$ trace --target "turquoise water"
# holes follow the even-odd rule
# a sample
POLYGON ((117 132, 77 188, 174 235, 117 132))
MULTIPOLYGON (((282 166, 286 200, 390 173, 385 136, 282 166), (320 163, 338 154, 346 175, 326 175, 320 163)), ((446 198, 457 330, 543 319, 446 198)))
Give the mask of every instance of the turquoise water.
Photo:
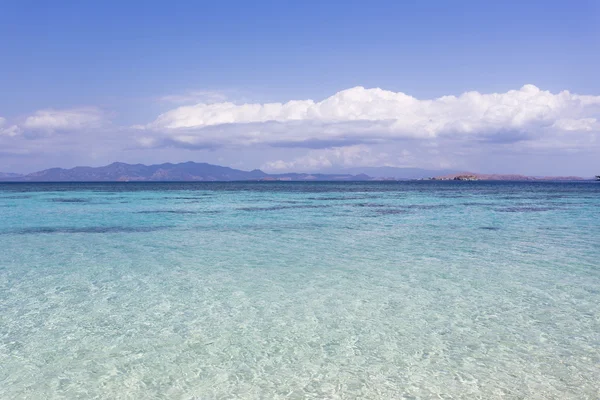
POLYGON ((83 398, 148 399, 600 399, 600 183, 570 183, 395 182, 372 183, 0 184, 0 399, 83 398))

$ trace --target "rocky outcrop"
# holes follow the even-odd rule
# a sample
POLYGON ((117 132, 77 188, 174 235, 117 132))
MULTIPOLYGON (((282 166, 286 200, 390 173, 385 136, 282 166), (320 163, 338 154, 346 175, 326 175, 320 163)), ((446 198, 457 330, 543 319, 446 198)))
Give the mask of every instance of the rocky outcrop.
POLYGON ((537 177, 512 174, 482 174, 466 172, 453 174, 431 178, 434 180, 467 180, 490 181, 581 181, 586 180, 585 178, 573 176, 547 176, 537 177))
POLYGON ((464 181, 476 181, 480 179, 477 176, 473 175, 460 175, 455 177, 454 176, 453 180, 464 181))

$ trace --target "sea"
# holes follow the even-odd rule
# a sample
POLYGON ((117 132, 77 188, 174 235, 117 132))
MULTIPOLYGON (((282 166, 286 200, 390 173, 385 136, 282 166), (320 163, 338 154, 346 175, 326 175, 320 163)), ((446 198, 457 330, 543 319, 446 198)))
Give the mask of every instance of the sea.
POLYGON ((556 183, 418 181, 412 182, 54 183, 0 183, 0 399, 562 399, 600 399, 600 184, 593 182, 556 183))

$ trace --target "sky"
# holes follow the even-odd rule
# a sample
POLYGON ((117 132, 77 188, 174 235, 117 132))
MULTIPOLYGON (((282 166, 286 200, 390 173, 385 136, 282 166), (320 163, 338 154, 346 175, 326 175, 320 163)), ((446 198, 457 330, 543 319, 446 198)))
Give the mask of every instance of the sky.
POLYGON ((0 171, 26 173, 52 167, 99 166, 114 162, 151 163, 195 161, 270 172, 340 171, 346 168, 386 166, 465 170, 474 172, 591 176, 600 173, 600 0, 544 1, 352 1, 103 1, 99 2, 0 0, 0 171))

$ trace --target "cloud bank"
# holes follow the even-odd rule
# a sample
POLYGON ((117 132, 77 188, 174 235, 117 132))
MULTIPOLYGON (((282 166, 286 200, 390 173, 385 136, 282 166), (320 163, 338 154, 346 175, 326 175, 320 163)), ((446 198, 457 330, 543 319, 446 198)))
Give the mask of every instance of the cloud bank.
POLYGON ((7 122, 5 118, 1 117, 0 118, 0 136, 12 137, 16 136, 20 133, 20 129, 19 127, 15 125, 7 126, 7 122))
POLYGON ((66 109, 43 109, 12 118, 0 117, 0 154, 5 165, 23 165, 25 158, 42 167, 60 165, 89 164, 91 160, 148 162, 200 160, 227 164, 249 169, 261 167, 271 171, 299 170, 312 171, 337 167, 366 166, 415 166, 433 168, 477 169, 489 165, 496 173, 514 165, 517 173, 523 165, 530 171, 561 170, 573 165, 572 171, 585 171, 598 167, 597 156, 600 152, 600 96, 574 94, 567 91, 557 93, 541 90, 531 84, 518 89, 500 93, 467 92, 457 96, 444 96, 433 99, 418 99, 403 93, 359 87, 341 91, 323 100, 292 100, 285 103, 234 103, 204 92, 191 92, 165 98, 162 103, 177 106, 136 126, 118 126, 110 122, 111 112, 94 107, 78 107, 66 109), (200 98, 201 102, 194 105, 180 105, 200 98), (564 160, 558 166, 549 156, 564 160))
POLYGON ((162 114, 154 121, 140 128, 146 132, 142 144, 153 145, 161 142, 188 147, 203 147, 235 145, 267 144, 280 146, 327 147, 405 139, 425 139, 448 138, 484 140, 499 142, 512 142, 540 139, 568 133, 589 135, 599 130, 600 96, 579 95, 564 91, 554 94, 526 84, 522 88, 504 93, 483 94, 478 92, 467 92, 459 96, 445 96, 430 100, 421 100, 400 92, 357 87, 339 92, 319 102, 311 100, 293 100, 286 103, 240 104, 226 102, 178 107, 162 114))
POLYGON ((23 130, 45 131, 49 132, 62 131, 69 131, 81 129, 87 129, 100 126, 104 118, 102 111, 93 107, 80 108, 61 110, 47 109, 37 111, 30 116, 26 117, 22 125, 23 130))
MULTIPOLYGON (((365 145, 353 145, 355 146, 337 147, 326 149, 311 150, 306 155, 292 159, 291 161, 278 160, 264 163, 260 168, 268 171, 313 171, 331 168, 336 166, 341 167, 372 166, 388 166, 390 157, 388 153, 375 151, 371 148, 365 145)), ((406 156, 410 154, 405 151, 402 155, 406 156)))

